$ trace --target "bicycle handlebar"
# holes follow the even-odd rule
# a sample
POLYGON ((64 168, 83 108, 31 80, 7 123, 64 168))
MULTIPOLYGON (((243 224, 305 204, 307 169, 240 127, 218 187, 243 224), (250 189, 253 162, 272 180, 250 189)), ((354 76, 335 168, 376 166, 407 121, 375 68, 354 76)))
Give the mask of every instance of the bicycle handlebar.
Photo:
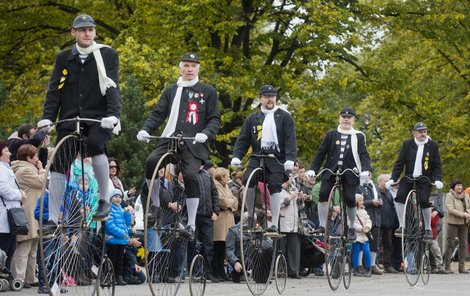
POLYGON ((150 136, 144 137, 150 140, 162 139, 177 140, 193 140, 196 138, 194 137, 185 137, 181 135, 176 135, 178 136, 169 136, 171 137, 165 136, 150 136))
POLYGON ((422 179, 426 179, 426 180, 430 185, 435 186, 436 184, 432 182, 431 182, 430 178, 424 175, 422 175, 416 178, 408 176, 405 175, 397 180, 396 182, 391 184, 391 186, 394 186, 399 184, 403 178, 405 178, 413 182, 415 182, 422 179))
POLYGON ((92 122, 101 123, 101 120, 97 119, 89 118, 82 118, 78 116, 77 117, 59 120, 50 124, 47 124, 42 126, 38 126, 38 130, 49 127, 53 127, 59 124, 67 122, 87 122, 92 122))
POLYGON ((323 174, 323 173, 327 171, 331 173, 333 175, 337 176, 341 176, 345 173, 349 171, 351 172, 358 177, 359 177, 359 172, 357 168, 352 168, 354 169, 348 168, 341 171, 334 172, 330 169, 328 168, 324 168, 316 175, 316 179, 317 178, 323 174))

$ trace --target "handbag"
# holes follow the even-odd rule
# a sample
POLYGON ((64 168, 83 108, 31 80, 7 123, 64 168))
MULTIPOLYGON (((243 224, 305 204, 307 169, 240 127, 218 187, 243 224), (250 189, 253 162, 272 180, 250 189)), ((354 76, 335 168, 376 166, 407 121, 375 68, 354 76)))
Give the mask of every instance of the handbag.
MULTIPOLYGON (((374 240, 374 238, 371 232, 370 231, 366 233, 366 235, 369 241, 374 240)), ((362 227, 364 227, 364 225, 359 216, 356 213, 356 216, 362 227)))
POLYGON ((8 221, 10 228, 10 232, 11 234, 20 235, 27 235, 29 231, 28 227, 29 223, 26 216, 23 208, 12 208, 8 209, 5 204, 3 197, 4 196, 0 196, 2 200, 2 202, 7 212, 8 221))

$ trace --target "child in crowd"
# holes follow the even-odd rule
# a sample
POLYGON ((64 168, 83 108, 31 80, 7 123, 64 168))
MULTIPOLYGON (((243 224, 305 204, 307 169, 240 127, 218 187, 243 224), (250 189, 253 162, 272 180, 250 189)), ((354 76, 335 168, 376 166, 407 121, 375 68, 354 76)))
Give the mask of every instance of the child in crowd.
POLYGON ((115 189, 111 191, 110 197, 111 211, 108 219, 105 224, 106 236, 106 247, 108 256, 113 263, 116 280, 116 285, 127 285, 123 278, 124 268, 124 254, 126 246, 129 245, 130 237, 129 238, 128 228, 131 224, 131 220, 132 218, 131 213, 128 208, 124 209, 121 206, 123 196, 122 191, 118 189, 115 189))
POLYGON ((364 197, 360 194, 356 194, 356 202, 357 210, 355 222, 355 228, 357 236, 356 240, 353 244, 352 257, 352 261, 354 269, 354 276, 362 276, 358 270, 359 262, 359 254, 362 249, 363 255, 363 259, 365 267, 364 270, 364 277, 371 277, 371 256, 369 244, 370 229, 372 228, 372 222, 367 212, 364 208, 364 197))

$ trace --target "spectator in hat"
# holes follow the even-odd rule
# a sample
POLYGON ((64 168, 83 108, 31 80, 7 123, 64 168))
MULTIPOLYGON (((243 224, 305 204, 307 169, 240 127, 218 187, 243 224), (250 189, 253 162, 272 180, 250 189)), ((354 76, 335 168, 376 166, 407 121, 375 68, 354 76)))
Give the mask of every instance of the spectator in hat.
POLYGON ((9 150, 11 153, 11 163, 17 159, 17 152, 20 146, 26 144, 30 144, 34 146, 39 149, 38 154, 39 159, 45 167, 47 163, 48 153, 48 146, 50 141, 50 137, 48 134, 46 129, 38 131, 36 128, 29 124, 22 124, 17 131, 10 135, 8 142, 9 150))
MULTIPOLYGON (((363 133, 353 128, 355 120, 355 113, 353 109, 347 107, 342 109, 339 115, 339 124, 337 128, 328 132, 323 139, 311 164, 310 170, 305 173, 310 178, 314 178, 316 173, 318 172, 324 160, 326 159, 325 167, 334 172, 339 170, 352 169, 356 168, 359 172, 360 178, 355 173, 348 171, 342 177, 343 199, 347 206, 346 211, 348 223, 348 238, 351 242, 356 240, 355 224, 356 208, 356 201, 355 196, 357 188, 360 183, 360 179, 364 181, 368 178, 371 169, 369 156, 366 145, 366 138, 363 133)), ((322 174, 318 205, 319 227, 316 232, 320 233, 324 232, 327 219, 327 210, 329 194, 335 183, 335 176, 328 171, 322 174)))
MULTIPOLYGON (((231 167, 241 167, 241 160, 250 148, 252 149, 252 154, 271 154, 275 155, 277 159, 269 158, 264 161, 266 168, 266 177, 270 194, 270 208, 272 215, 272 225, 266 230, 269 232, 278 232, 277 226, 279 221, 279 215, 281 204, 281 196, 282 184, 289 179, 289 171, 294 168, 297 153, 296 136, 294 122, 292 117, 289 112, 277 105, 278 91, 271 85, 265 85, 260 88, 259 97, 261 106, 259 111, 252 113, 244 122, 239 135, 234 146, 233 157, 231 163, 231 167)), ((252 171, 260 166, 260 158, 251 158, 244 176, 244 182, 245 184, 252 171)))
MULTIPOLYGON (((194 137, 194 140, 184 140, 184 147, 178 150, 178 157, 181 161, 181 170, 183 174, 188 212, 188 222, 183 236, 192 240, 194 236, 196 215, 198 207, 200 191, 197 175, 201 166, 209 157, 209 146, 220 128, 221 122, 217 93, 214 87, 199 81, 200 62, 195 53, 185 53, 181 59, 179 65, 180 76, 177 82, 168 86, 164 91, 154 109, 136 136, 139 141, 149 142, 148 137, 168 118, 166 125, 161 135, 163 137, 169 137, 180 134, 186 137, 194 137)), ((152 175, 161 156, 167 152, 169 143, 168 139, 162 139, 156 148, 148 157, 145 164, 145 176, 148 184, 151 180, 152 175)), ((151 196, 155 196, 156 192, 151 192, 151 196)))
MULTIPOLYGON (((416 179, 422 176, 428 177, 431 183, 435 183, 437 189, 441 189, 444 184, 440 181, 442 176, 439 146, 435 141, 429 139, 427 126, 421 122, 417 122, 413 128, 413 138, 404 141, 401 148, 398 158, 395 162, 390 180, 387 183, 387 187, 394 183, 400 176, 404 169, 405 176, 416 179)), ((432 206, 429 201, 432 187, 430 183, 425 179, 420 179, 416 184, 419 203, 421 204, 425 230, 424 239, 430 241, 433 239, 431 224, 432 206)), ((401 236, 402 230, 404 223, 403 219, 405 207, 406 198, 411 189, 413 189, 413 181, 407 178, 402 178, 395 200, 395 207, 399 221, 399 227, 395 232, 395 236, 401 236)))
MULTIPOLYGON (((92 156, 92 164, 99 188, 99 205, 93 216, 94 220, 105 220, 110 211, 108 192, 109 173, 108 162, 105 152, 106 144, 110 139, 121 112, 121 100, 118 75, 118 56, 115 50, 106 45, 96 43, 94 40, 96 36, 96 24, 92 17, 84 13, 75 18, 72 26, 71 33, 76 42, 71 49, 64 50, 57 55, 56 60, 46 95, 42 118, 38 123, 38 127, 50 128, 53 121, 73 118, 78 116, 100 120, 102 122, 82 122, 83 134, 87 139, 86 143, 88 156, 92 156)), ((50 182, 49 211, 49 217, 51 221, 56 222, 61 198, 64 191, 66 176, 65 168, 70 167, 70 165, 60 165, 60 168, 53 166, 50 182)), ((76 123, 72 121, 57 125, 57 143, 66 136, 73 133, 76 129, 76 123)), ((67 155, 67 144, 58 153, 67 155)), ((66 161, 72 162, 73 158, 68 157, 66 161)))

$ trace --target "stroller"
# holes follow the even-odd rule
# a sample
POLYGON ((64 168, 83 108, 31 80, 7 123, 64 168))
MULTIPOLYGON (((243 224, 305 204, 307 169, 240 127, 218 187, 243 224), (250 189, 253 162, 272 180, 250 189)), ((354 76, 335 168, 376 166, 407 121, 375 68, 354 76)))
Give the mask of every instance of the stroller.
POLYGON ((6 253, 2 250, 0 248, 0 292, 4 292, 10 289, 14 291, 20 291, 23 287, 23 282, 20 280, 13 279, 13 277, 10 272, 6 267, 6 263, 7 257, 6 253))

